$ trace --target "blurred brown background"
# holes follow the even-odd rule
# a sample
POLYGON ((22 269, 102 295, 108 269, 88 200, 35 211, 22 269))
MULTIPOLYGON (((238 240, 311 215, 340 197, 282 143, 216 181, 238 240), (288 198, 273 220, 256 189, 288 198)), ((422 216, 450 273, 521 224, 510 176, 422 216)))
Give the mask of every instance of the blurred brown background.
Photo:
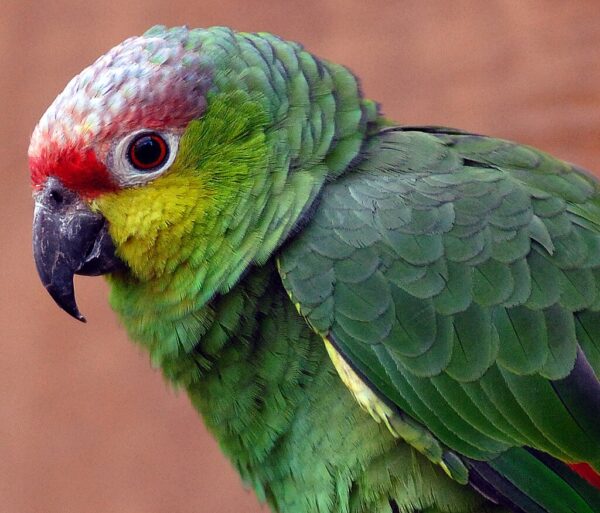
POLYGON ((589 168, 600 170, 600 11, 598 2, 521 1, 385 1, 371 0, 237 1, 219 0, 35 1, 1 0, 0 17, 0 512, 15 513, 138 513, 220 513, 261 511, 256 500, 240 483, 182 394, 176 395, 150 367, 146 355, 127 341, 106 303, 106 286, 101 279, 78 279, 79 304, 90 322, 81 325, 58 310, 38 283, 30 252, 31 205, 26 158, 29 134, 40 115, 73 75, 123 38, 140 33, 153 24, 224 25, 247 31, 270 31, 301 42, 318 55, 349 65, 362 79, 365 94, 382 102, 387 115, 403 123, 454 126, 518 140, 537 146, 589 168))

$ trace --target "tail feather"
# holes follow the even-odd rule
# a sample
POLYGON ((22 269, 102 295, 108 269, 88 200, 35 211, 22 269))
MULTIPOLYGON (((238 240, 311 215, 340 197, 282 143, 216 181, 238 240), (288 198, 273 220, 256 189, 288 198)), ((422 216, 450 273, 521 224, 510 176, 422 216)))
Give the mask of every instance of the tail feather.
MULTIPOLYGON (((568 465, 543 452, 527 449, 531 454, 543 463, 566 482, 589 504, 593 511, 600 512, 600 490, 594 486, 590 486, 589 480, 581 477, 579 473, 573 471, 571 465, 568 465)), ((589 465, 584 464, 594 472, 589 465)))
POLYGON ((469 484, 485 497, 495 504, 507 507, 515 513, 546 513, 548 512, 528 497, 516 486, 499 474, 489 465, 478 461, 469 463, 469 484))
POLYGON ((600 474, 593 469, 589 464, 585 463, 576 463, 567 465, 573 470, 580 476, 595 487, 600 489, 600 474))
POLYGON ((508 507, 516 513, 600 513, 600 490, 596 489, 565 464, 548 455, 536 451, 519 448, 514 448, 489 461, 467 460, 471 485, 494 503, 508 507))

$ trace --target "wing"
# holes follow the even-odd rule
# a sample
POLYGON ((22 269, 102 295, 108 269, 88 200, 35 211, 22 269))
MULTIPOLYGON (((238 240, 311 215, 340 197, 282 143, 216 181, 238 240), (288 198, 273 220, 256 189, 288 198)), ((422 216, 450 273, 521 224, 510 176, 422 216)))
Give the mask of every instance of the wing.
POLYGON ((316 332, 327 338, 344 359, 382 399, 427 428, 445 446, 463 456, 483 488, 505 486, 494 482, 495 474, 507 475, 516 483, 511 464, 530 474, 550 467, 541 459, 582 462, 600 470, 600 237, 600 189, 596 181, 579 170, 534 149, 499 140, 442 129, 389 128, 372 137, 364 151, 364 157, 348 174, 326 187, 313 220, 281 253, 279 263, 283 283, 299 310, 316 332), (489 462, 485 468, 474 462, 489 462))

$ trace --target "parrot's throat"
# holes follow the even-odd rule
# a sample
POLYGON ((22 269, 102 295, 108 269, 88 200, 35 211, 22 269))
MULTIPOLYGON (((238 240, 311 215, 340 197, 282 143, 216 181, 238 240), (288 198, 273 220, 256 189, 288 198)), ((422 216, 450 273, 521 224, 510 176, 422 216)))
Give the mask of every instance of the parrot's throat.
MULTIPOLYGON (((296 407, 307 400, 306 391, 317 374, 326 372, 332 379, 335 375, 319 337, 315 335, 297 313, 283 288, 274 265, 270 264, 254 270, 226 295, 217 297, 196 313, 187 324, 179 324, 174 328, 176 333, 193 330, 197 333, 196 344, 189 346, 180 345, 170 352, 164 342, 147 347, 169 382, 186 390, 194 406, 202 415, 206 423, 244 478, 249 479, 259 462, 269 457, 277 445, 277 441, 289 431, 296 407)), ((175 337, 174 344, 182 340, 175 337)))

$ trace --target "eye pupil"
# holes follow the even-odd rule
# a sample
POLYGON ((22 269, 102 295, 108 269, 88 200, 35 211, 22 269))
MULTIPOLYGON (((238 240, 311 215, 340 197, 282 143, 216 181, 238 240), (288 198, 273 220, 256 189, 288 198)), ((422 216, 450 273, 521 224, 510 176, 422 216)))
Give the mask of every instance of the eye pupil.
POLYGON ((129 148, 128 156, 131 163, 137 170, 151 170, 158 167, 165 162, 168 157, 168 148, 166 143, 162 137, 156 134, 144 134, 133 140, 129 148))

